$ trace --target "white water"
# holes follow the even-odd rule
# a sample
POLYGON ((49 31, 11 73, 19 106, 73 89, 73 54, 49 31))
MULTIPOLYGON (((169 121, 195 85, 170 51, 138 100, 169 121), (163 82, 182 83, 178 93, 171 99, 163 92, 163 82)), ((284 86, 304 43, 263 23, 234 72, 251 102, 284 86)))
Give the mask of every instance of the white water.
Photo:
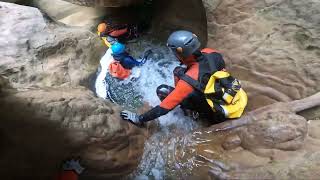
MULTIPOLYGON (((126 108, 132 109, 138 104, 134 101, 142 101, 147 102, 153 107, 160 104, 160 102, 156 94, 156 90, 159 85, 164 84, 174 86, 173 74, 172 73, 174 68, 179 65, 174 56, 170 54, 166 47, 158 45, 157 46, 144 42, 145 43, 139 44, 141 53, 145 47, 152 47, 154 50, 154 58, 149 59, 143 66, 134 68, 130 77, 123 81, 113 80, 108 73, 108 66, 112 60, 111 51, 109 49, 100 61, 101 67, 100 73, 98 74, 95 86, 97 95, 105 99, 111 96, 116 97, 112 100, 126 108)), ((146 143, 144 154, 136 172, 129 178, 142 179, 164 179, 166 174, 165 172, 166 156, 162 149, 167 149, 166 145, 163 141, 173 135, 172 130, 186 133, 194 129, 197 125, 194 121, 184 115, 180 108, 177 108, 166 115, 159 118, 160 124, 160 132, 155 133, 146 143)), ((139 47, 129 48, 134 49, 135 55, 139 51, 139 47)))
POLYGON ((107 76, 108 72, 108 68, 110 64, 113 60, 111 53, 112 53, 111 49, 109 48, 106 52, 104 56, 101 58, 100 63, 100 72, 97 77, 95 84, 95 87, 97 96, 102 98, 105 99, 107 98, 107 93, 106 88, 107 90, 107 84, 105 81, 105 77, 107 76))

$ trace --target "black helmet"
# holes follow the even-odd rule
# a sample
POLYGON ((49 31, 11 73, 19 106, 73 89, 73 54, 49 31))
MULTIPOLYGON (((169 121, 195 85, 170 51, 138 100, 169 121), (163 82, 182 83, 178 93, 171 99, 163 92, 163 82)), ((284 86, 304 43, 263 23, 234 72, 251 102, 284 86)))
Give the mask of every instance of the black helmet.
POLYGON ((191 32, 183 30, 179 30, 181 31, 176 31, 172 33, 169 37, 167 41, 167 45, 173 52, 177 54, 181 57, 186 58, 193 54, 193 53, 199 49, 201 44, 196 35, 191 32))

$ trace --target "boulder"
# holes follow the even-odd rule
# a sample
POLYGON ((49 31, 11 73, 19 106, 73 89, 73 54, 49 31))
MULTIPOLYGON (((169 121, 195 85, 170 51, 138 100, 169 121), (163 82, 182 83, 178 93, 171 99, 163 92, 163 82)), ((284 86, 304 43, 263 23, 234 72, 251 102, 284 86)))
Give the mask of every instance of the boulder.
POLYGON ((50 1, 42 0, 33 0, 33 4, 44 12, 51 18, 56 21, 71 26, 77 26, 89 28, 93 27, 97 25, 100 18, 104 16, 106 12, 106 10, 102 8, 98 8, 82 6, 74 4, 61 0, 54 0, 50 1))
POLYGON ((3 18, 1 18, 0 33, 1 49, 0 56, 2 60, 0 63, 0 74, 8 78, 11 84, 14 88, 35 86, 39 87, 66 86, 76 86, 81 84, 85 84, 89 77, 94 73, 105 50, 98 37, 94 34, 86 30, 75 28, 70 28, 62 27, 52 24, 47 23, 38 9, 24 6, 20 6, 7 3, 1 3, 0 13, 3 18))
POLYGON ((43 179, 52 179, 54 173, 58 173, 59 164, 64 160, 71 157, 80 157, 83 165, 87 169, 86 176, 91 177, 108 177, 121 176, 131 172, 137 165, 140 157, 143 151, 143 144, 148 135, 147 129, 143 128, 139 128, 122 120, 119 116, 119 112, 120 108, 102 99, 96 98, 92 92, 84 88, 62 88, 36 89, 19 92, 13 92, 1 97, 1 108, 2 125, 0 129, 2 140, 6 143, 2 152, 0 164, 6 167, 6 171, 3 175, 10 177, 33 177, 38 176, 43 179), (40 171, 40 174, 34 175, 33 171, 40 171), (26 167, 29 171, 24 171, 26 167), (21 152, 22 148, 24 153, 21 152))
POLYGON ((307 121, 301 116, 286 112, 267 112, 264 116, 257 121, 242 128, 239 134, 241 139, 241 146, 246 149, 277 149, 291 151, 297 150, 301 148, 307 135, 307 121))

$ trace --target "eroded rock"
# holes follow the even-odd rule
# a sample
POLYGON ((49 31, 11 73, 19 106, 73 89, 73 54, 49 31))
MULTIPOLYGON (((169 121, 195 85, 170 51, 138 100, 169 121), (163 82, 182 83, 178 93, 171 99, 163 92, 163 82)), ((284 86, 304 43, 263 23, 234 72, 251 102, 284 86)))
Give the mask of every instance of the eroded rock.
POLYGON ((320 76, 317 70, 320 66, 319 60, 320 56, 320 43, 319 39, 320 33, 319 23, 320 5, 319 1, 309 0, 305 1, 293 0, 266 1, 262 0, 243 0, 239 1, 231 0, 203 0, 206 8, 208 24, 208 46, 221 50, 224 55, 228 69, 237 77, 242 80, 249 95, 249 104, 248 109, 253 109, 279 101, 287 101, 304 98, 314 93, 319 91, 320 76))
POLYGON ((302 147, 305 138, 307 134, 307 121, 302 117, 291 113, 283 112, 267 112, 264 117, 253 123, 244 127, 240 131, 240 136, 242 141, 241 145, 247 149, 260 149, 270 149, 293 150, 297 150, 302 147))
POLYGON ((38 9, 34 8, 16 5, 2 2, 0 11, 2 18, 1 17, 0 33, 1 49, 0 56, 2 60, 0 63, 0 74, 8 78, 13 87, 17 88, 34 86, 43 87, 59 86, 64 85, 76 86, 86 81, 95 70, 99 63, 100 58, 104 52, 104 48, 98 38, 92 33, 86 30, 74 28, 68 28, 62 27, 52 24, 48 24, 38 9))
POLYGON ((99 18, 104 16, 106 14, 106 10, 102 8, 98 8, 88 7, 78 5, 70 3, 66 1, 60 0, 54 0, 50 1, 42 0, 33 0, 33 2, 37 7, 43 11, 54 20, 70 26, 77 26, 89 28, 95 26, 99 23, 98 22, 99 18))
POLYGON ((162 152, 165 154, 174 154, 174 156, 168 156, 168 165, 172 176, 176 177, 183 173, 185 177, 193 179, 209 178, 218 179, 241 179, 278 178, 280 179, 293 177, 295 178, 302 177, 305 173, 308 178, 316 178, 319 167, 315 159, 319 158, 318 152, 320 149, 320 141, 314 140, 308 136, 308 123, 305 118, 296 114, 297 112, 320 105, 320 92, 307 98, 286 103, 281 102, 257 109, 248 113, 238 120, 229 120, 202 130, 197 130, 191 135, 184 136, 173 138, 168 142, 169 146, 176 147, 162 152), (293 170, 298 167, 300 168, 299 174, 293 170), (307 164, 304 160, 311 158, 307 164))
POLYGON ((234 149, 240 146, 241 144, 241 140, 239 136, 237 135, 232 135, 226 138, 224 144, 223 142, 222 146, 225 150, 229 150, 234 149))
POLYGON ((83 88, 59 88, 57 89, 42 89, 30 90, 22 92, 11 93, 1 98, 1 115, 3 118, 3 125, 0 132, 6 137, 15 137, 9 139, 10 143, 6 146, 4 155, 14 158, 10 151, 15 152, 22 148, 32 150, 32 152, 21 154, 21 159, 17 159, 11 164, 17 166, 16 168, 9 166, 8 169, 15 170, 21 173, 16 176, 33 176, 32 171, 25 172, 20 164, 25 160, 29 169, 34 170, 34 169, 43 170, 43 175, 49 176, 64 159, 70 157, 81 157, 84 164, 89 170, 87 174, 94 177, 101 176, 105 177, 116 176, 121 176, 131 171, 137 166, 139 158, 142 154, 144 142, 148 135, 147 129, 137 127, 120 119, 119 114, 119 108, 101 99, 94 97, 93 93, 83 88), (38 164, 44 167, 40 167, 33 161, 28 161, 28 156, 32 156, 38 153, 45 161, 38 164), (43 145, 52 144, 41 148, 40 146, 42 141, 48 141, 43 145), (46 160, 53 157, 55 158, 48 161, 46 160), (24 126, 29 126, 24 130, 24 126), (14 127, 14 131, 10 130, 14 127), (28 137, 24 137, 28 133, 28 137), (19 144, 15 146, 11 144, 19 144))

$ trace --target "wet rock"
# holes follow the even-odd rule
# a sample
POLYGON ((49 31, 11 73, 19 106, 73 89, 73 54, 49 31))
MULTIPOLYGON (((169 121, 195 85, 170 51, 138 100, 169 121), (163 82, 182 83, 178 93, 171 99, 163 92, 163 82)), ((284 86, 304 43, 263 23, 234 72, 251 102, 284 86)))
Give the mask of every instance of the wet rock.
POLYGON ((225 150, 229 150, 234 149, 240 146, 241 142, 241 140, 239 136, 237 135, 233 135, 228 137, 227 137, 225 141, 222 145, 222 146, 225 150))
POLYGON ((36 86, 40 87, 65 86, 76 86, 86 81, 95 70, 99 63, 99 59, 103 54, 104 48, 98 38, 90 32, 82 29, 61 27, 56 25, 47 23, 38 9, 24 6, 20 6, 8 3, 0 3, 2 7, 0 10, 1 16, 0 34, 1 48, 0 56, 2 60, 0 63, 0 74, 8 78, 12 86, 16 88, 21 87, 25 87, 36 86))
POLYGON ((281 102, 257 109, 248 113, 239 119, 226 121, 222 123, 214 125, 209 128, 201 130, 197 130, 192 134, 192 138, 187 136, 179 137, 183 140, 174 159, 175 163, 180 164, 180 169, 173 170, 182 174, 192 170, 188 177, 197 178, 207 178, 207 171, 213 179, 273 179, 275 178, 284 179, 292 177, 302 177, 293 171, 298 167, 300 168, 300 173, 312 179, 317 177, 317 173, 319 169, 317 161, 320 143, 317 139, 310 138, 308 135, 308 123, 305 118, 296 114, 300 111, 315 107, 320 105, 320 92, 307 98, 286 103, 281 102), (227 150, 230 144, 232 145, 235 142, 233 149, 227 150), (310 158, 310 162, 304 162, 310 158), (177 154, 181 155, 177 159, 177 154))
POLYGON ((98 23, 98 19, 106 14, 105 9, 99 8, 87 7, 74 4, 61 0, 54 0, 50 1, 42 0, 35 0, 33 1, 34 5, 43 11, 54 20, 70 26, 93 27, 97 25, 98 23))
POLYGON ((259 149, 257 148, 271 149, 276 148, 274 149, 289 150, 297 150, 302 147, 304 141, 307 134, 307 121, 302 117, 297 115, 284 112, 282 113, 274 113, 270 112, 265 114, 265 117, 245 127, 241 128, 240 136, 242 141, 242 147, 249 149, 259 149))

